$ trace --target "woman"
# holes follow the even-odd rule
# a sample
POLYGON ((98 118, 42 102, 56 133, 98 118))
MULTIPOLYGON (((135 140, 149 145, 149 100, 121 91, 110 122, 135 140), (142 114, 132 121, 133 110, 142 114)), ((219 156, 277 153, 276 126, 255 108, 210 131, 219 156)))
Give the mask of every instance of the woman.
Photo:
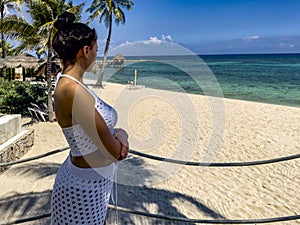
POLYGON ((63 73, 58 75, 54 96, 56 118, 71 148, 69 156, 62 165, 58 172, 56 177, 52 195, 51 225, 76 224, 85 224, 100 225, 105 224, 105 218, 114 176, 115 163, 127 157, 128 151, 127 133, 121 129, 113 129, 117 122, 117 115, 115 110, 104 102, 94 93, 90 90, 82 83, 82 79, 85 72, 95 61, 97 56, 97 36, 95 30, 82 23, 75 23, 75 15, 69 12, 65 12, 58 17, 54 25, 57 30, 52 43, 53 48, 63 63, 63 73))

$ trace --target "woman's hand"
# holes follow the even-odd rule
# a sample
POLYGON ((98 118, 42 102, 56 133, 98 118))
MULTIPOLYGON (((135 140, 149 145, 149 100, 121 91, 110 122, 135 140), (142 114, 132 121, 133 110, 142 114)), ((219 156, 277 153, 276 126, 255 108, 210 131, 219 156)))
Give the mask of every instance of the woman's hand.
POLYGON ((124 144, 123 146, 121 142, 121 148, 120 155, 118 159, 120 161, 126 158, 127 158, 128 154, 128 147, 124 146, 124 144))
POLYGON ((126 131, 120 128, 116 128, 114 129, 115 133, 114 136, 115 134, 115 136, 122 144, 123 145, 127 147, 129 147, 128 139, 128 135, 126 131))
POLYGON ((120 161, 126 158, 128 154, 129 145, 128 140, 128 135, 126 131, 120 128, 116 128, 115 130, 114 128, 115 132, 114 136, 120 141, 121 145, 120 155, 118 159, 120 161))

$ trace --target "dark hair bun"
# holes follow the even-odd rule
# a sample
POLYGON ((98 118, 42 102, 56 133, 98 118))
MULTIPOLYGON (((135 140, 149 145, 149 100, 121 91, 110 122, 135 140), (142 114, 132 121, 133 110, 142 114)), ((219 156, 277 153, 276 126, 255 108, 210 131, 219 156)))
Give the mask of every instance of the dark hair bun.
POLYGON ((75 15, 72 13, 66 11, 64 12, 60 15, 58 16, 57 20, 54 24, 54 27, 59 30, 65 30, 70 29, 75 20, 75 15))

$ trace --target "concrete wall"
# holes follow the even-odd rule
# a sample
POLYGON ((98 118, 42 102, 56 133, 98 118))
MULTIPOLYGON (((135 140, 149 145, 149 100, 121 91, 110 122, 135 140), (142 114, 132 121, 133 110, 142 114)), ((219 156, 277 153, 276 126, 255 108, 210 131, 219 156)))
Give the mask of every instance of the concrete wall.
MULTIPOLYGON (((0 163, 10 162, 15 161, 19 159, 26 153, 31 149, 34 144, 34 131, 32 130, 24 130, 19 133, 19 134, 15 136, 5 143, 1 145, 0 146, 0 163)), ((8 168, 9 167, 0 167, 0 172, 1 172, 8 168)))
MULTIPOLYGON (((7 115, 0 118, 0 141, 1 139, 0 146, 0 163, 3 163, 15 161, 19 159, 27 152, 31 149, 34 144, 34 130, 21 130, 21 115, 7 115)), ((0 167, 0 172, 2 172, 9 167, 0 167)))
POLYGON ((14 136, 18 134, 21 130, 21 115, 17 114, 18 115, 5 115, 1 117, 0 118, 0 145, 4 143, 14 136))

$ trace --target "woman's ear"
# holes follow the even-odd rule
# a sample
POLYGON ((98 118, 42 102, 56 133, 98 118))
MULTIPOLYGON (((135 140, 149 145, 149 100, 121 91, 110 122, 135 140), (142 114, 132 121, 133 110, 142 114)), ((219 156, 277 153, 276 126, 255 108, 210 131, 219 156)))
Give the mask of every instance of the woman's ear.
POLYGON ((82 50, 83 52, 84 57, 87 57, 89 52, 89 47, 88 46, 84 46, 82 50))

